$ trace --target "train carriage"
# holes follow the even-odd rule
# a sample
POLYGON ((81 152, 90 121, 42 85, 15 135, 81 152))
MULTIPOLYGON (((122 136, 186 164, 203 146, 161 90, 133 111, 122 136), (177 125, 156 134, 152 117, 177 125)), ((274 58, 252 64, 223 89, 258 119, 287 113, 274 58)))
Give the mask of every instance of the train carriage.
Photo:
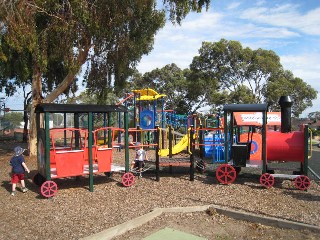
POLYGON ((129 172, 128 134, 128 112, 126 107, 115 105, 100 105, 78 104, 52 104, 47 103, 36 106, 37 146, 38 172, 34 177, 34 182, 41 187, 41 194, 45 197, 51 197, 55 195, 58 188, 53 179, 85 175, 89 175, 89 189, 93 192, 93 173, 110 173, 112 165, 112 154, 113 138, 114 132, 119 129, 108 126, 111 118, 111 114, 115 113, 119 116, 123 115, 122 121, 124 124, 125 172, 129 172), (50 122, 52 114, 64 114, 64 128, 52 128, 50 122), (66 122, 67 114, 73 121, 73 126, 68 128, 66 122), (103 116, 100 122, 103 126, 96 127, 94 119, 98 119, 98 116, 103 116), (103 144, 99 143, 99 136, 101 132, 104 136, 103 144), (81 119, 87 119, 80 125, 81 119))

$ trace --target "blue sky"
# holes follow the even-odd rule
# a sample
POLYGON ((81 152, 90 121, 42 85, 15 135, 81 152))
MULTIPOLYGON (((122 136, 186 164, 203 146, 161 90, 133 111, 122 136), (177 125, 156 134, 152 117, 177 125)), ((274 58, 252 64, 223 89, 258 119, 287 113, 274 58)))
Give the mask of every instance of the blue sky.
MULTIPOLYGON (((313 101, 313 107, 306 110, 302 116, 306 116, 306 113, 314 111, 320 111, 320 19, 320 0, 258 0, 260 1, 248 0, 229 1, 223 0, 212 0, 209 10, 199 14, 193 13, 189 14, 180 26, 169 23, 157 33, 153 50, 148 56, 143 56, 142 60, 138 66, 138 70, 143 73, 157 68, 161 68, 170 63, 175 63, 181 68, 187 68, 192 61, 193 57, 197 55, 203 41, 213 42, 218 41, 222 38, 240 41, 244 47, 249 47, 253 49, 261 48, 275 51, 280 57, 283 67, 287 70, 291 70, 295 76, 301 78, 319 92, 317 100, 313 101)), ((22 100, 16 101, 24 94, 18 93, 13 97, 7 98, 6 105, 12 109, 22 109, 22 100)))
POLYGON ((193 57, 197 55, 203 41, 215 42, 223 38, 230 40, 237 40, 245 47, 249 47, 253 49, 261 48, 274 51, 279 55, 284 69, 292 71, 295 77, 301 78, 319 92, 317 100, 313 101, 313 107, 306 110, 303 115, 312 111, 320 111, 320 4, 320 0, 307 0, 303 1, 293 0, 262 0, 258 1, 248 0, 229 1, 219 0, 213 0, 208 12, 204 11, 200 14, 193 13, 187 16, 180 26, 169 23, 157 33, 153 51, 148 55, 143 57, 142 60, 138 66, 138 70, 143 73, 152 69, 164 67, 166 64, 175 63, 181 68, 187 68, 192 61, 193 57))

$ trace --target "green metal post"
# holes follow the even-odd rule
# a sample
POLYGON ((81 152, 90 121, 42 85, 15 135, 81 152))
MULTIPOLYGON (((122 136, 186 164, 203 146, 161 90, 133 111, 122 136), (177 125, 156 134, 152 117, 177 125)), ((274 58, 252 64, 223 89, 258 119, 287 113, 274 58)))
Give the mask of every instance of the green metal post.
POLYGON ((89 186, 90 192, 93 192, 94 188, 93 183, 93 165, 92 152, 93 136, 92 138, 93 124, 93 117, 92 112, 89 112, 88 115, 88 145, 89 169, 89 186))
POLYGON ((46 178, 47 180, 51 180, 51 176, 50 159, 50 144, 49 121, 49 117, 50 113, 49 112, 45 112, 44 116, 45 120, 45 154, 45 158, 46 178))
MULTIPOLYGON (((225 134, 224 139, 225 137, 224 142, 225 140, 224 145, 225 149, 224 151, 225 159, 225 163, 228 163, 228 150, 229 146, 228 139, 228 131, 227 116, 228 115, 227 111, 224 111, 224 136, 225 134)), ((229 137, 232 138, 232 136, 229 137)))
POLYGON ((160 161, 159 157, 160 141, 160 134, 161 128, 160 130, 159 126, 156 126, 155 137, 156 141, 156 145, 157 144, 155 148, 156 160, 156 181, 160 181, 160 161))
MULTIPOLYGON (((80 147, 80 133, 79 131, 75 131, 75 149, 79 149, 80 147)), ((79 128, 80 127, 79 120, 79 113, 75 113, 74 116, 74 126, 75 128, 79 128)))
MULTIPOLYGON (((108 147, 111 148, 112 146, 112 140, 113 142, 112 135, 112 130, 110 129, 108 129, 108 147)), ((111 113, 108 113, 107 116, 107 124, 109 128, 111 124, 111 113)))
POLYGON ((189 142, 191 154, 190 155, 190 181, 194 181, 194 159, 195 145, 194 132, 194 128, 193 126, 189 126, 191 127, 190 132, 190 140, 189 142))
POLYGON ((304 160, 303 167, 302 171, 303 169, 303 174, 306 176, 308 176, 308 145, 309 131, 309 127, 310 126, 306 125, 304 127, 304 160))
POLYGON ((201 123, 199 126, 200 129, 199 134, 199 155, 200 159, 203 159, 205 147, 203 146, 204 142, 204 130, 202 129, 203 127, 201 123))
POLYGON ((124 112, 124 120, 125 136, 124 142, 125 146, 125 171, 128 172, 129 170, 129 146, 128 141, 129 143, 128 125, 128 112, 124 112))
POLYGON ((267 172, 267 164, 266 147, 266 134, 267 118, 267 113, 268 112, 264 111, 262 113, 263 122, 262 120, 262 162, 263 160, 262 172, 263 174, 267 172))

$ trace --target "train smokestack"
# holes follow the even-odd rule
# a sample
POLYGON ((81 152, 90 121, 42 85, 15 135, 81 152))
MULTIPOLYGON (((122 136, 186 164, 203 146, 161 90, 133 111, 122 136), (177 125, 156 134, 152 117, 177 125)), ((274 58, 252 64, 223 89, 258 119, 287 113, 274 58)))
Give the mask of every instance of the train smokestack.
POLYGON ((290 97, 288 96, 281 96, 279 100, 279 104, 281 108, 281 131, 282 133, 286 133, 291 132, 291 107, 293 103, 292 102, 290 97))

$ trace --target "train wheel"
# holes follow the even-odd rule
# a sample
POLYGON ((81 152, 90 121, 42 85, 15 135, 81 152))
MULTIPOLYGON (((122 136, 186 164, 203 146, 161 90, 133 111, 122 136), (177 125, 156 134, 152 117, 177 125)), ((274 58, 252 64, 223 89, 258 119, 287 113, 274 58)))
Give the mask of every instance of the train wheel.
POLYGON ((223 184, 230 184, 234 182, 236 178, 237 174, 235 168, 228 164, 223 164, 217 168, 216 173, 216 177, 219 182, 223 184))
POLYGON ((266 188, 269 188, 273 186, 275 182, 274 176, 268 173, 265 173, 261 175, 260 180, 260 184, 266 188))
POLYGON ((197 162, 196 165, 196 170, 200 173, 204 173, 206 169, 206 163, 202 160, 201 160, 197 162))
POLYGON ((306 176, 303 175, 296 177, 294 181, 295 186, 300 190, 305 190, 309 188, 310 186, 310 179, 306 176))
POLYGON ((53 181, 45 181, 41 186, 41 193, 44 197, 48 198, 52 197, 56 194, 58 189, 57 184, 53 181))
POLYGON ((134 184, 135 178, 133 174, 134 173, 129 172, 125 173, 122 177, 122 183, 125 187, 129 187, 133 185, 134 184))

